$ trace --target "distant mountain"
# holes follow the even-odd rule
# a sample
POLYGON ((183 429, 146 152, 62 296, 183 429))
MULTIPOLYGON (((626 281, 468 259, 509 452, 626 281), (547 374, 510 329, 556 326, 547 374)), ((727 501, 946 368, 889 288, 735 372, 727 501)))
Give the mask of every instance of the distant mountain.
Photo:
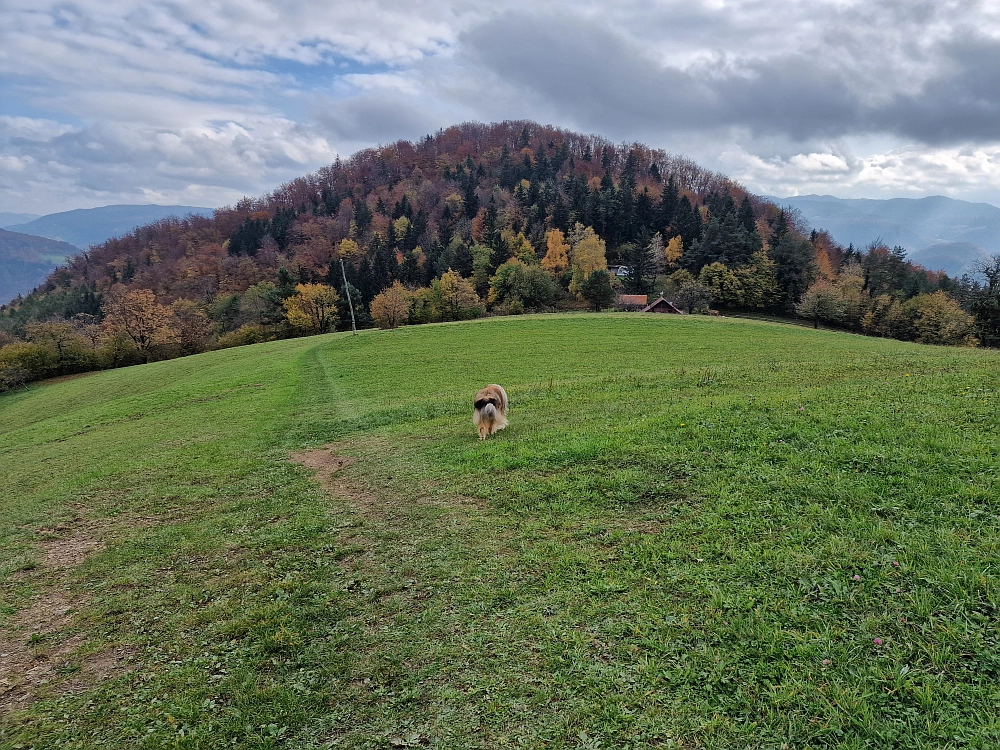
POLYGON ((80 209, 46 215, 28 222, 4 227, 9 230, 44 237, 69 243, 79 249, 84 250, 93 245, 100 244, 111 238, 122 236, 136 228, 172 216, 184 217, 190 214, 212 217, 213 209, 204 207, 145 205, 113 205, 92 209, 80 209))
POLYGON ((943 270, 955 277, 968 271, 975 260, 1000 251, 1000 208, 986 203, 975 203, 938 196, 916 199, 899 198, 883 200, 867 199, 842 199, 831 196, 808 195, 773 199, 776 203, 798 209, 807 223, 814 228, 828 230, 838 243, 863 247, 878 238, 890 246, 899 245, 908 250, 908 258, 932 270, 943 270))
POLYGON ((0 229, 0 304, 4 304, 15 298, 19 294, 26 294, 44 281, 54 268, 79 251, 76 247, 67 243, 42 237, 13 232, 0 229))
POLYGON ((9 226, 29 222, 41 217, 37 214, 23 213, 0 212, 0 228, 5 228, 9 226))

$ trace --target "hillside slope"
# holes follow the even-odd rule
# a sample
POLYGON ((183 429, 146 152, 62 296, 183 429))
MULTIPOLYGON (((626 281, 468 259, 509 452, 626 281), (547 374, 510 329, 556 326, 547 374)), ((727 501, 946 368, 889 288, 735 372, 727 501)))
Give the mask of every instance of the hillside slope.
POLYGON ((149 289, 168 302, 180 297, 199 302, 228 299, 261 282, 276 283, 282 267, 291 275, 284 282, 339 284, 340 244, 349 239, 355 248, 348 257, 347 276, 364 305, 395 280, 414 286, 425 286, 452 268, 467 278, 478 272, 479 294, 486 296, 490 273, 510 257, 530 252, 536 263, 546 252, 546 231, 554 228, 568 234, 577 222, 591 227, 607 244, 609 262, 617 262, 628 248, 660 231, 665 238, 671 229, 690 245, 702 234, 701 199, 715 195, 719 208, 734 213, 746 198, 741 228, 756 235, 755 221, 776 217, 778 209, 753 197, 728 177, 705 170, 686 159, 638 144, 615 145, 605 139, 523 121, 490 124, 464 123, 413 143, 405 141, 365 151, 282 186, 270 194, 215 211, 212 218, 194 216, 182 221, 164 219, 100 245, 60 270, 47 288, 85 288, 98 295, 117 283, 149 289), (472 251, 477 246, 493 254, 477 267, 472 251))
POLYGON ((0 229, 0 304, 4 304, 20 294, 26 294, 43 282, 56 266, 65 262, 68 257, 78 252, 77 248, 67 243, 27 234, 0 229))
POLYGON ((0 473, 7 478, 0 527, 0 670, 0 746, 366 748, 401 746, 480 747, 820 747, 1000 745, 995 701, 998 523, 997 352, 931 347, 764 323, 694 316, 548 315, 304 338, 220 351, 37 386, 0 398, 0 473), (504 384, 511 395, 511 427, 480 444, 470 420, 472 394, 487 381, 504 384), (293 456, 321 470, 317 477, 289 459, 293 456))

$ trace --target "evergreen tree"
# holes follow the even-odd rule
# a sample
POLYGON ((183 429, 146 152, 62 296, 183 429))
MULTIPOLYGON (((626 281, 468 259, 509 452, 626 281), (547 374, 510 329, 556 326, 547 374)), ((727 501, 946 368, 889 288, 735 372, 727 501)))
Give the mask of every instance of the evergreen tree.
POLYGON ((622 247, 627 248, 623 255, 625 262, 629 270, 629 274, 624 280, 625 291, 630 294, 647 294, 652 291, 655 280, 656 269, 650 239, 646 234, 636 243, 629 243, 622 247))
POLYGON ((452 261, 452 269, 464 278, 470 277, 473 272, 473 256, 469 247, 466 244, 462 243, 455 249, 452 261))
POLYGON ((809 241, 788 230, 786 226, 776 243, 770 247, 770 257, 774 261, 779 293, 779 302, 789 309, 799 300, 811 284, 815 277, 815 249, 809 241))
POLYGON ((612 288, 608 271, 604 270, 595 270, 583 282, 580 289, 583 298, 594 305, 596 312, 606 307, 610 307, 614 300, 614 292, 612 288))
POLYGON ((976 329, 978 337, 984 345, 994 347, 1000 346, 1000 254, 995 254, 987 259, 983 259, 976 264, 975 271, 986 280, 982 285, 976 283, 976 289, 972 297, 969 309, 976 319, 976 329))
POLYGON ((483 244, 491 250, 491 275, 495 272, 497 267, 506 261, 510 255, 508 245, 502 234, 502 226, 496 201, 495 196, 491 196, 484 219, 483 244))
POLYGON ((679 200, 674 220, 672 225, 674 232, 682 237, 685 253, 702 237, 702 223, 700 214, 685 195, 679 200))
POLYGON ((373 296, 388 288, 398 276, 398 266, 395 253, 390 250, 380 234, 375 234, 370 242, 369 253, 371 260, 370 270, 372 278, 369 285, 373 296))
POLYGON ((655 224, 655 229, 660 232, 665 236, 671 236, 669 231, 674 223, 679 201, 677 185, 672 174, 664 188, 658 208, 655 224))

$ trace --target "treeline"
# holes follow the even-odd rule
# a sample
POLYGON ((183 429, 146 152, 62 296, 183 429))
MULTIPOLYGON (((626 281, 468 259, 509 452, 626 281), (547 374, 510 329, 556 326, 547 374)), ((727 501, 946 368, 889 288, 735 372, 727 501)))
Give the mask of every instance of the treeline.
POLYGON ((395 325, 540 310, 612 306, 617 292, 644 294, 661 290, 690 312, 714 307, 799 314, 875 334, 968 344, 984 337, 974 305, 986 288, 957 282, 907 263, 899 253, 874 247, 861 252, 837 247, 824 233, 808 235, 796 216, 754 196, 728 178, 661 151, 520 121, 456 126, 420 140, 363 151, 257 199, 247 199, 210 217, 160 221, 81 253, 51 275, 44 285, 0 312, 0 388, 41 377, 166 358, 216 348, 349 327, 352 308, 359 327, 395 325), (924 296, 958 307, 946 335, 928 335, 929 323, 898 323, 924 304, 924 296), (859 303, 830 301, 838 294, 849 299, 860 278, 859 303), (609 264, 628 269, 619 279, 608 272, 609 264))

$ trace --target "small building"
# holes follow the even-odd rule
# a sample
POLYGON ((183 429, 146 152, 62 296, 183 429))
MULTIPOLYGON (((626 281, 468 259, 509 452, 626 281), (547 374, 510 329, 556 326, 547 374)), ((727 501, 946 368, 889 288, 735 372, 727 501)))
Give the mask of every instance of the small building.
POLYGON ((629 276, 629 266, 618 265, 618 266, 613 265, 608 267, 608 271, 610 275, 616 278, 626 277, 629 276))
POLYGON ((684 312, 669 301, 665 299, 661 293, 659 298, 642 309, 642 312, 677 314, 684 314, 684 312))
POLYGON ((618 296, 618 306, 624 310, 636 311, 641 310, 647 305, 648 301, 647 295, 635 295, 623 294, 618 296))

